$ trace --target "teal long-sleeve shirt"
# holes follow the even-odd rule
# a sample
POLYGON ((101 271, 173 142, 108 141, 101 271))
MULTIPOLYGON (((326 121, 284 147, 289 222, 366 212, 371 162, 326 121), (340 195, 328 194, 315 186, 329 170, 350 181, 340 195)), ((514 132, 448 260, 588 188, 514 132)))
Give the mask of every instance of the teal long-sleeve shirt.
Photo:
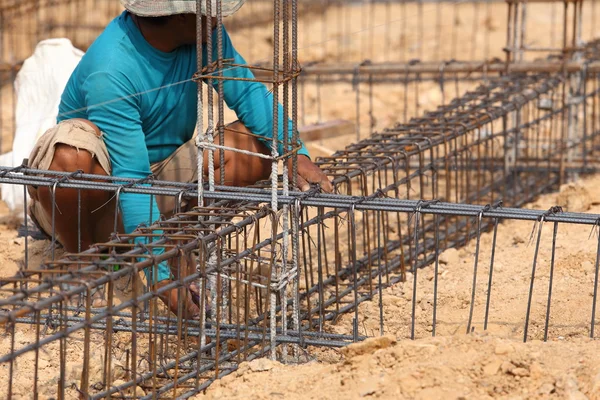
MULTIPOLYGON (((102 132, 112 166, 112 175, 117 177, 144 178, 151 173, 150 164, 164 160, 180 146, 192 138, 197 120, 197 84, 190 80, 197 68, 196 46, 183 46, 170 53, 161 52, 153 47, 146 41, 133 21, 129 13, 125 11, 110 23, 89 49, 73 73, 63 93, 59 110, 58 121, 74 118, 88 119, 97 125, 102 132)), ((270 148, 273 129, 273 96, 262 83, 226 79, 223 84, 225 104, 231 108, 250 131, 264 138, 263 142, 270 148)), ((150 208, 150 195, 122 194, 120 200, 125 230, 128 234, 141 224, 147 224, 158 218, 159 212, 155 201, 150 208)), ((223 27, 223 55, 225 59, 233 59, 235 64, 245 64, 244 60, 232 45, 229 35, 223 27)), ((252 78, 252 72, 246 68, 224 67, 224 76, 252 78)), ((283 107, 279 105, 278 141, 283 142, 283 107)), ((212 51, 215 59, 218 51, 215 39, 212 51)), ((203 46, 203 60, 207 61, 207 48, 203 46)), ((309 155, 303 145, 298 154, 309 155)), ((280 143, 278 151, 281 155, 284 149, 280 143)), ((287 121, 291 133, 293 122, 287 121)))
MULTIPOLYGON (((110 23, 88 50, 71 76, 61 98, 58 121, 74 118, 88 119, 100 128, 109 154, 113 176, 143 179, 151 174, 150 164, 166 159, 179 147, 192 138, 197 120, 197 84, 190 79, 197 70, 196 46, 183 46, 170 53, 160 52, 147 42, 133 21, 130 14, 125 11, 110 23)), ((227 79, 223 84, 225 102, 250 131, 263 138, 263 142, 270 148, 273 132, 273 97, 262 83, 227 79)), ((125 232, 130 233, 141 224, 149 224, 160 216, 156 202, 148 195, 126 193, 119 196, 125 232)), ((223 29, 223 57, 237 64, 245 64, 243 57, 235 50, 225 29, 223 29)), ((164 262, 155 269, 145 271, 149 281, 161 281, 170 277, 170 270, 164 262)), ((225 68, 224 76, 254 78, 248 68, 225 68)), ((283 143, 283 108, 279 105, 277 138, 283 143)), ((214 58, 219 53, 214 39, 212 51, 214 58)), ((203 59, 206 66, 207 48, 203 46, 203 59)), ((309 155, 303 145, 298 154, 309 155)), ((293 127, 292 121, 286 121, 291 131, 293 127)), ((284 149, 280 143, 278 151, 281 155, 284 149)))

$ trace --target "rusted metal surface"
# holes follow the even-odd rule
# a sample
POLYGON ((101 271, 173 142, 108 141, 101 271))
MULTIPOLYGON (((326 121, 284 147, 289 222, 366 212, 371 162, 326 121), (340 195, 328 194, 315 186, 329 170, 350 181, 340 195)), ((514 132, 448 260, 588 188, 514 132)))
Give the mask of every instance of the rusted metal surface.
MULTIPOLYGON (((0 357, 9 375, 0 388, 0 394, 13 396, 15 376, 31 380, 34 394, 42 388, 56 398, 190 397, 233 370, 243 361, 267 355, 286 361, 302 362, 309 346, 339 347, 364 338, 358 308, 364 301, 377 300, 379 331, 367 335, 386 334, 382 289, 412 277, 411 314, 402 328, 409 339, 436 333, 436 313, 425 322, 433 328, 427 334, 416 315, 419 267, 433 263, 437 266, 439 254, 446 248, 463 246, 472 238, 478 243, 473 266, 473 289, 466 314, 468 332, 474 325, 480 242, 483 231, 494 230, 493 249, 499 221, 506 219, 529 220, 538 227, 523 334, 523 340, 547 338, 551 298, 549 292, 544 335, 529 330, 531 299, 542 227, 551 222, 555 233, 561 223, 597 227, 600 216, 564 212, 559 208, 533 210, 516 208, 578 174, 588 172, 600 149, 598 119, 600 108, 599 74, 600 44, 567 43, 560 54, 539 62, 416 62, 307 65, 298 76, 298 1, 272 3, 269 13, 274 23, 272 59, 263 80, 274 85, 273 96, 284 104, 283 118, 290 117, 298 127, 302 76, 351 75, 357 94, 362 84, 372 85, 375 74, 402 76, 395 84, 418 91, 426 74, 440 83, 440 105, 431 111, 406 109, 386 130, 373 131, 330 156, 315 160, 335 184, 335 194, 323 194, 318 186, 305 193, 295 192, 295 151, 277 155, 277 138, 271 146, 272 179, 247 188, 225 187, 214 169, 196 185, 147 179, 139 181, 82 174, 0 167, 0 183, 45 186, 54 190, 77 189, 170 196, 177 199, 173 218, 162 218, 127 235, 115 232, 111 238, 82 252, 44 260, 40 266, 30 264, 31 243, 25 240, 23 265, 16 276, 0 279, 0 320, 11 349, 0 357), (160 298, 168 290, 177 289, 182 297, 195 295, 201 315, 183 319, 183 306, 172 314, 160 298), (175 277, 166 286, 150 291, 140 271, 168 262, 175 277), (46 351, 54 351, 55 379, 48 384, 40 374, 46 351), (331 323, 353 313, 352 329, 330 334, 331 323), (452 92, 448 87, 468 80, 460 75, 478 74, 475 83, 452 92), (182 211, 179 206, 183 199, 199 199, 199 207, 182 211), (101 296, 107 307, 94 307, 93 301, 101 296), (118 377, 112 373, 117 364, 124 372, 118 377), (144 395, 135 392, 136 386, 145 389, 144 395)), ((201 58, 196 78, 199 88, 199 148, 208 150, 209 165, 221 155, 223 119, 222 69, 228 66, 221 54, 209 54, 208 67, 203 69, 201 58), (218 82, 216 93, 204 80, 216 77, 218 82)), ((594 336, 599 260, 596 256, 591 323, 577 334, 594 336)), ((494 259, 485 265, 489 279, 483 328, 487 329, 494 259)), ((525 43, 526 36, 509 23, 509 31, 525 43)), ((297 131, 285 133, 284 145, 297 139, 297 131)), ((75 219, 82 211, 69 210, 75 219)), ((373 118, 372 103, 366 118, 373 118)), ((514 54, 527 48, 517 45, 514 54)), ((209 42, 223 37, 209 35, 209 42)))

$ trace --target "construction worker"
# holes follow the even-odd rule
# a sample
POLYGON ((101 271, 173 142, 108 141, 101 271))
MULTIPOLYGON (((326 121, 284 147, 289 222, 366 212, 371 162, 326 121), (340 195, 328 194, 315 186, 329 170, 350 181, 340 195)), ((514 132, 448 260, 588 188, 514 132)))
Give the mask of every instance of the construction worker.
MULTIPOLYGON (((193 136, 197 120, 197 84, 190 79, 197 70, 196 43, 196 0, 120 0, 126 10, 110 23, 90 47, 73 73, 62 95, 57 126, 47 131, 36 144, 29 159, 29 166, 41 170, 72 171, 82 170, 86 173, 141 179, 153 174, 159 180, 186 182, 197 182, 197 147, 193 136)), ((115 209, 114 193, 95 190, 82 191, 80 204, 75 189, 58 189, 56 195, 55 231, 57 239, 68 252, 76 252, 79 244, 83 250, 96 242, 106 241, 112 232, 115 209), (71 214, 81 204, 81 229, 78 234, 78 219, 71 214)), ((243 80, 225 80, 223 86, 225 103, 236 113, 239 120, 227 126, 224 133, 225 146, 269 155, 273 131, 273 96, 262 83, 243 80)), ((142 224, 149 224, 161 214, 169 216, 174 207, 174 198, 154 198, 148 195, 124 193, 118 197, 122 218, 121 230, 129 234, 142 224)), ((225 170, 226 185, 247 185, 270 176, 271 162, 262 158, 225 151, 225 166, 215 156, 215 176, 219 177, 221 168, 225 170)), ((46 234, 52 233, 52 205, 50 189, 41 187, 28 187, 32 201, 29 215, 46 234)), ((324 191, 332 191, 331 182, 311 160, 303 144, 298 157, 298 183, 302 190, 309 189, 309 183, 319 184, 324 191)), ((152 289, 158 289, 175 279, 165 262, 145 272, 152 289)), ((246 64, 233 46, 227 31, 222 28, 222 52, 224 59, 233 59, 235 64, 246 64)), ((239 9, 246 0, 222 0, 222 16, 229 16, 239 9)), ((203 9, 203 27, 211 23, 214 37, 212 55, 218 54, 215 25, 216 1, 212 0, 213 18, 207 18, 203 9)), ((226 77, 253 78, 248 68, 226 68, 223 73, 226 77)), ((173 289, 160 296, 175 313, 179 301, 177 290, 173 289)), ((186 293, 184 316, 188 318, 198 314, 199 309, 186 293)), ((283 107, 279 105, 279 132, 275 133, 282 142, 284 128, 283 107)), ((207 49, 203 44, 203 60, 206 65, 207 49)), ((208 167, 205 156, 204 175, 208 167)), ((278 153, 285 151, 280 144, 278 153)))

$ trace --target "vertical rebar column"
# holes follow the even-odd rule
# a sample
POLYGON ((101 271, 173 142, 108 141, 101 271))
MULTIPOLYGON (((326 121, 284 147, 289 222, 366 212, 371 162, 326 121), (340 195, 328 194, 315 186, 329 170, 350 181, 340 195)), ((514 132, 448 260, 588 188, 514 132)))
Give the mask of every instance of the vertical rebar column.
MULTIPOLYGON (((197 136, 196 140, 197 148, 198 194, 198 206, 202 207, 204 205, 203 190, 203 180, 204 174, 203 165, 204 161, 203 152, 203 145, 206 141, 206 136, 203 130, 203 111, 202 80, 199 79, 197 85, 197 119, 196 132, 197 136)), ((203 47, 203 36, 202 31, 203 27, 202 20, 202 4, 203 0, 196 0, 196 12, 197 22, 196 31, 197 71, 201 74, 203 62, 203 57, 202 53, 203 47)), ((200 322, 201 329, 200 348, 206 345, 206 339, 203 328, 205 321, 205 310, 200 310, 201 319, 200 322)), ((202 277, 199 277, 198 282, 199 293, 201 297, 205 296, 205 290, 202 277)), ((199 254, 197 261, 196 270, 201 272, 200 258, 199 254)), ((203 217, 198 216, 199 220, 203 217)))
MULTIPOLYGON (((214 102, 213 91, 211 87, 212 81, 210 78, 214 72, 213 40, 212 17, 214 11, 212 9, 212 0, 206 0, 206 9, 207 21, 205 29, 206 33, 206 40, 207 58, 206 62, 207 66, 207 73, 209 77, 207 84, 207 126, 206 139, 209 145, 214 144, 214 102)), ((215 188, 214 169, 214 148, 210 147, 208 149, 208 174, 209 190, 214 192, 215 188)), ((202 46, 202 41, 199 45, 202 46)))
MULTIPOLYGON (((198 204, 201 208, 204 204, 203 197, 203 181, 204 177, 203 168, 204 157, 203 152, 203 144, 207 141, 203 129, 203 110, 202 81, 200 78, 197 83, 197 116, 196 131, 197 159, 198 181, 198 204)), ((199 73, 202 71, 203 58, 202 49, 203 51, 202 30, 202 17, 201 10, 202 0, 197 0, 196 8, 197 8, 196 44, 197 64, 196 68, 199 73)))
MULTIPOLYGON (((299 70, 298 61, 298 0, 291 0, 292 14, 292 59, 291 61, 293 78, 292 79, 292 101, 291 105, 292 119, 292 145, 296 147, 299 141, 298 132, 298 81, 295 73, 299 70)), ((293 329, 299 332, 299 276, 300 272, 299 263, 299 239, 300 213, 300 207, 299 205, 293 209, 292 230, 292 268, 294 272, 292 276, 292 311, 293 329)), ((292 172, 291 170, 292 186, 295 188, 297 184, 297 152, 292 153, 292 172)), ((294 348, 295 358, 299 357, 297 345, 294 348)))
POLYGON ((513 21, 512 17, 513 7, 513 3, 509 1, 508 3, 507 18, 506 41, 506 46, 504 50, 506 54, 506 66, 511 62, 512 30, 512 25, 513 21))
MULTIPOLYGON (((575 144, 580 142, 579 136, 585 132, 581 129, 580 110, 581 103, 585 109, 585 98, 582 96, 585 85, 585 81, 582 77, 584 72, 581 70, 570 74, 569 81, 569 89, 567 97, 568 110, 567 135, 566 143, 567 149, 567 166, 571 164, 575 155, 575 144)), ((565 56, 569 58, 573 61, 581 61, 582 53, 578 49, 581 43, 581 32, 580 28, 581 24, 579 2, 575 2, 573 6, 572 35, 572 50, 563 49, 565 56)), ((571 172, 567 174, 569 180, 577 179, 576 172, 571 172)), ((567 30, 566 25, 563 29, 567 30)))
MULTIPOLYGON (((224 103, 223 70, 223 27, 222 0, 216 0, 217 11, 216 9, 217 23, 216 31, 217 33, 217 64, 218 74, 217 87, 218 97, 217 101, 218 109, 218 118, 217 125, 219 141, 219 146, 224 146, 224 103)), ((228 294, 229 280, 225 277, 221 277, 221 292, 222 296, 221 307, 221 312, 222 322, 227 322, 227 315, 229 292, 228 294)), ((220 185, 225 185, 225 157, 224 150, 221 148, 219 152, 220 179, 219 180, 220 185)))
POLYGON ((513 24, 512 27, 513 28, 512 37, 513 41, 511 45, 512 61, 514 62, 519 61, 519 54, 518 50, 520 45, 519 38, 519 8, 522 4, 517 0, 516 0, 514 4, 513 24))
MULTIPOLYGON (((284 80, 283 87, 283 121, 284 136, 283 140, 284 152, 286 155, 283 160, 282 171, 283 196, 289 195, 289 187, 288 162, 290 159, 288 155, 290 146, 289 141, 291 134, 289 127, 289 84, 287 79, 291 76, 290 66, 289 31, 289 4, 290 0, 283 0, 283 76, 284 80)), ((281 274, 287 281, 288 263, 288 250, 289 239, 288 235, 289 225, 289 205, 283 205, 282 222, 283 235, 282 242, 282 269, 281 274)), ((287 295, 288 291, 287 282, 282 282, 280 291, 282 335, 287 335, 287 295)), ((282 356, 284 360, 287 358, 287 345, 282 348, 282 356)))
POLYGON ((521 4, 521 5, 520 36, 518 52, 518 61, 522 62, 524 57, 524 53, 526 45, 525 43, 526 39, 527 23, 526 25, 527 17, 527 3, 525 2, 521 4))
MULTIPOLYGON (((217 129, 219 138, 219 145, 224 147, 224 103, 223 70, 223 25, 222 4, 222 0, 216 0, 216 4, 217 8, 216 12, 217 22, 216 30, 217 34, 217 61, 216 59, 218 76, 217 87, 218 97, 217 101, 218 111, 217 129)), ((225 157, 224 150, 221 148, 219 152, 220 179, 219 180, 220 185, 225 185, 225 168, 221 167, 225 165, 225 157)))
POLYGON ((576 50, 579 55, 581 52, 580 48, 583 44, 583 16, 582 18, 583 10, 583 0, 579 0, 575 5, 575 9, 577 10, 576 26, 575 30, 576 32, 576 36, 575 40, 576 44, 576 50))
MULTIPOLYGON (((209 146, 208 151, 208 173, 209 191, 215 191, 215 175, 214 152, 214 147, 211 146, 214 144, 214 103, 213 90, 212 86, 213 82, 211 78, 215 72, 214 67, 215 63, 213 51, 213 33, 212 18, 216 10, 212 10, 213 0, 206 0, 206 38, 207 58, 206 62, 207 66, 207 73, 209 77, 207 84, 207 127, 206 140, 209 146)), ((208 262, 207 267, 211 272, 207 279, 207 283, 210 294, 210 309, 211 313, 207 316, 212 320, 218 304, 217 297, 217 275, 214 267, 217 262, 217 247, 212 247, 208 256, 208 262)), ((215 225, 209 225, 209 229, 214 229, 215 225)))
MULTIPOLYGON (((273 125, 271 154, 272 158, 271 183, 271 199, 272 217, 276 219, 278 207, 277 191, 278 187, 278 139, 279 125, 278 121, 279 73, 279 33, 280 11, 280 0, 274 0, 273 21, 274 26, 273 33, 273 125)), ((276 359, 276 292, 271 289, 270 298, 270 345, 271 359, 276 359)), ((272 263, 271 276, 271 282, 278 282, 278 273, 276 263, 272 263)), ((275 246, 277 235, 277 225, 273 223, 272 237, 273 251, 275 251, 275 246)))
MULTIPOLYGON (((3 29, 0 29, 0 62, 4 61, 4 38, 3 29)), ((2 89, 4 76, 2 72, 0 72, 0 104, 5 104, 3 97, 3 91, 2 89)), ((0 112, 0 138, 4 136, 4 129, 3 125, 4 119, 2 116, 2 112, 0 112)), ((5 27, 6 23, 4 20, 4 13, 2 9, 0 9, 0 27, 5 27)), ((2 144, 1 138, 0 140, 0 151, 2 144)), ((27 225, 27 220, 25 217, 25 225, 27 225)))

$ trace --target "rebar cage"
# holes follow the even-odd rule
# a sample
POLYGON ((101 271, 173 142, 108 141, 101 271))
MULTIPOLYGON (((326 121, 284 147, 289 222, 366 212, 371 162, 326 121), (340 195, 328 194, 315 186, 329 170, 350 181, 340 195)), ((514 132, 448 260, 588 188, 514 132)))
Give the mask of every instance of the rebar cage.
MULTIPOLYGON (((239 48, 248 47, 250 67, 233 65, 220 54, 210 54, 204 69, 200 53, 195 80, 198 84, 198 163, 213 165, 225 151, 223 132, 227 114, 222 93, 227 68, 248 68, 273 91, 275 116, 273 130, 277 132, 277 101, 294 126, 284 134, 284 155, 274 137, 269 154, 254 154, 272 163, 271 180, 248 187, 228 187, 211 167, 197 184, 94 176, 79 172, 38 171, 24 166, 0 167, 0 184, 22 185, 27 213, 27 186, 48 187, 52 192, 113 191, 115 203, 124 192, 172 199, 173 212, 127 235, 117 231, 118 207, 114 210, 115 232, 105 241, 75 254, 62 253, 54 228, 41 261, 40 242, 31 239, 25 222, 22 264, 15 276, 0 278, 0 323, 4 330, 0 367, 8 377, 0 391, 7 398, 32 394, 36 398, 189 398, 236 369, 239 363, 268 355, 288 363, 312 359, 311 349, 341 347, 369 336, 389 333, 409 338, 452 333, 454 321, 438 319, 438 294, 446 290, 439 279, 440 255, 445 249, 463 247, 475 238, 471 289, 464 313, 464 331, 483 330, 494 324, 493 292, 497 242, 502 220, 530 220, 535 227, 529 291, 522 301, 528 306, 512 331, 525 339, 548 339, 561 316, 550 315, 558 227, 600 226, 600 215, 566 212, 556 206, 544 211, 517 208, 567 181, 596 170, 599 102, 600 45, 595 39, 595 2, 460 2, 360 1, 353 2, 284 0, 249 2, 236 17, 224 21, 216 0, 217 26, 225 22, 239 48), (334 183, 335 193, 325 194, 317 186, 306 192, 296 192, 298 126, 338 118, 338 106, 354 110, 355 142, 314 160, 334 183), (182 297, 191 284, 198 288, 201 316, 186 319, 183 302, 173 314, 163 300, 167 291, 176 288, 182 297), (402 321, 389 324, 383 290, 402 283, 402 321), (142 272, 167 260, 174 278, 167 286, 151 291, 142 272), (551 259, 546 302, 538 308, 538 255, 551 259), (548 12, 547 25, 538 26, 526 16, 548 12), (394 88, 395 109, 377 100, 394 88), (423 301, 419 293, 423 285, 434 285, 433 298, 423 301), (269 29, 268 55, 256 45, 265 34, 264 24, 269 29), (506 37, 505 49, 490 48, 493 35, 506 37), (536 29, 549 33, 542 43, 529 41, 536 29), (421 267, 434 264, 432 280, 419 274, 421 267), (363 27, 351 26, 352 15, 362 14, 363 27), (365 316, 357 311, 373 303, 373 312, 365 316), (182 204, 198 198, 198 206, 187 210, 182 204), (553 227, 551 238, 541 232, 549 222, 553 227), (99 294, 107 300, 104 307, 93 304, 99 294), (492 241, 482 240, 485 231, 492 231, 492 241), (442 45, 443 36, 451 38, 449 49, 442 45), (450 24, 444 24, 446 14, 454 15, 450 24), (466 31, 472 40, 460 40, 466 31)), ((40 39, 64 34, 85 49, 109 19, 120 11, 117 1, 0 2, 2 98, 14 102, 11 85, 21 64, 40 39), (16 25, 22 15, 36 15, 28 24, 16 25)), ((597 248, 591 290, 590 315, 575 333, 594 337, 600 244, 597 248)), ((3 106, 0 130, 9 138, 14 127, 3 106)), ((54 204, 52 219, 64 217, 54 204)), ((68 212, 80 222, 81 209, 68 212)), ((223 39, 208 33, 208 44, 223 39)))

